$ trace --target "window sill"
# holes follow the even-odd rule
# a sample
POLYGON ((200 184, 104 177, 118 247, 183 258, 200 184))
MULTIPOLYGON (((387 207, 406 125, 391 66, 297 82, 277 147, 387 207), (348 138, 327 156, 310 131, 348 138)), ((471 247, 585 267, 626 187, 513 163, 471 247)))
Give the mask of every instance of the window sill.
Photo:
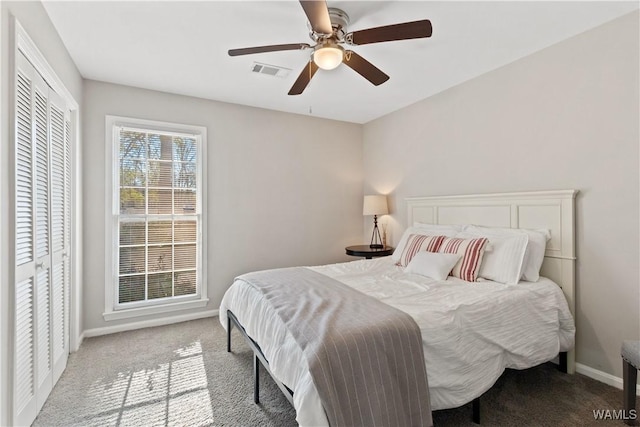
POLYGON ((208 298, 204 298, 195 301, 177 302, 160 305, 136 308, 113 311, 109 311, 102 314, 105 321, 111 321, 131 318, 165 313, 196 308, 201 308, 206 306, 209 300, 208 298))

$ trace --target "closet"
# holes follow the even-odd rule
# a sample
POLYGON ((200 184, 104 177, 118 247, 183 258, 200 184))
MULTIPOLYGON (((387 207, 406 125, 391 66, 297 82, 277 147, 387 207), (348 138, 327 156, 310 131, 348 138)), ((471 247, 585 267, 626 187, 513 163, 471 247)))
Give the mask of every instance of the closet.
POLYGON ((15 60, 15 82, 14 183, 13 194, 15 237, 14 269, 13 378, 13 425, 28 425, 32 423, 65 367, 69 350, 69 314, 70 271, 71 205, 71 133, 70 112, 62 97, 53 91, 24 55, 18 51, 15 60))

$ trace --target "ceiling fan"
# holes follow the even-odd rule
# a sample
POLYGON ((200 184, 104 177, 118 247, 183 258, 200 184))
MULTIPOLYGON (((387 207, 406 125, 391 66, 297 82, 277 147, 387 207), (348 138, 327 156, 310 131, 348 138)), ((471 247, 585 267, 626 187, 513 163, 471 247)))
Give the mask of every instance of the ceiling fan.
POLYGON ((331 70, 343 63, 377 86, 387 81, 390 77, 352 50, 346 49, 341 45, 354 46, 382 42, 430 37, 432 33, 432 27, 429 19, 371 28, 347 33, 349 18, 345 12, 336 8, 328 8, 325 0, 300 0, 301 5, 308 19, 310 30, 309 36, 315 43, 314 47, 306 43, 284 44, 234 49, 228 51, 229 56, 236 56, 259 53, 292 50, 312 50, 309 61, 289 91, 288 95, 298 95, 303 92, 318 69, 331 70))

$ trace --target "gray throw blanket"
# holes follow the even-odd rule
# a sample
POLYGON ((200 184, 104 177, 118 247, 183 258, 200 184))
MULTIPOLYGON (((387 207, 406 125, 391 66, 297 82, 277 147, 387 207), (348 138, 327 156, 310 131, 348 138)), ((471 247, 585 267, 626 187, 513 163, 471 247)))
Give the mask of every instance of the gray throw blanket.
POLYGON ((409 315, 315 271, 300 267, 250 273, 237 277, 260 291, 282 320, 302 350, 308 363, 310 372, 331 426, 432 426, 430 402, 420 329, 409 315))

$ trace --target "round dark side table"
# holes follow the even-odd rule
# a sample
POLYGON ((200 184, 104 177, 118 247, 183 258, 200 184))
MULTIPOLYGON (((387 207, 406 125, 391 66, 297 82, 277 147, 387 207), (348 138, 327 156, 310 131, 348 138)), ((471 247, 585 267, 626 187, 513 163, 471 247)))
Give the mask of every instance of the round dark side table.
POLYGON ((360 257, 364 257, 367 259, 371 259, 374 257, 378 257, 387 256, 392 254, 395 248, 388 246, 381 248, 372 248, 368 245, 357 245, 355 246, 350 246, 345 248, 347 256, 348 255, 360 257))

